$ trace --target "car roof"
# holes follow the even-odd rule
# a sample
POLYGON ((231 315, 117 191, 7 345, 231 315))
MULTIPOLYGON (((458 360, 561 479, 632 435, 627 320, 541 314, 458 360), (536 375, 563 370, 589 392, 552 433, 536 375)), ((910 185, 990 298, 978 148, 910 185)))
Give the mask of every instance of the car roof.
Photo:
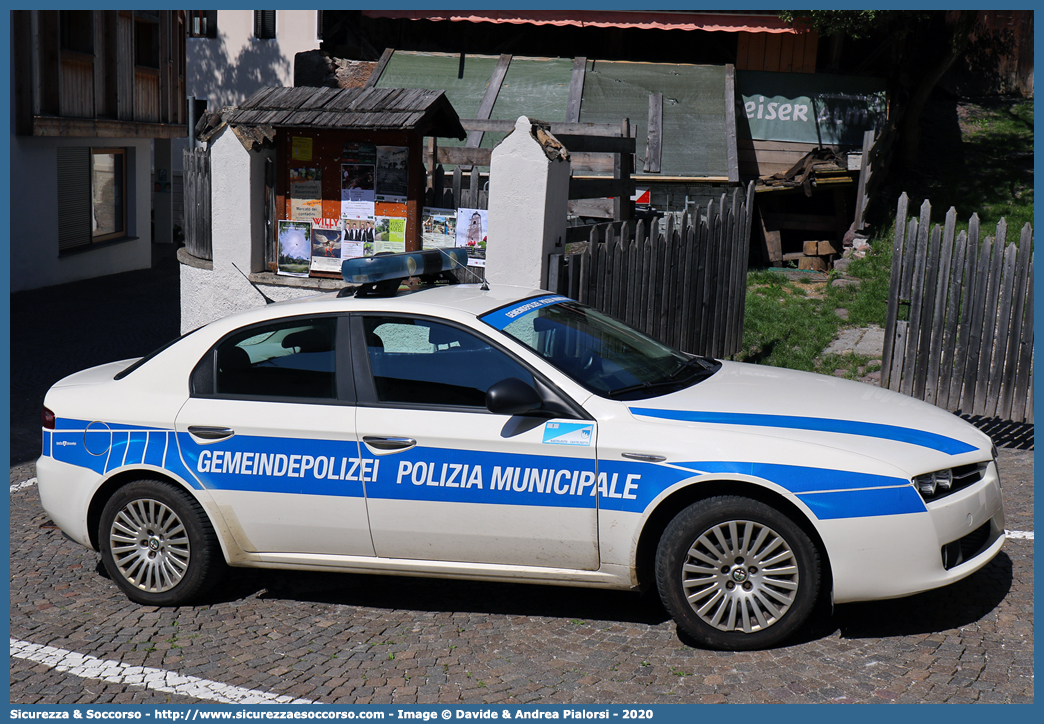
POLYGON ((361 311, 373 311, 404 312, 422 314, 444 314, 444 310, 453 310, 477 317, 490 311, 517 301, 550 294, 547 290, 500 284, 490 285, 486 288, 478 284, 450 284, 422 288, 415 291, 401 291, 390 297, 369 296, 365 297, 340 296, 335 292, 309 296, 275 303, 268 306, 224 318, 237 326, 269 318, 298 314, 361 311))

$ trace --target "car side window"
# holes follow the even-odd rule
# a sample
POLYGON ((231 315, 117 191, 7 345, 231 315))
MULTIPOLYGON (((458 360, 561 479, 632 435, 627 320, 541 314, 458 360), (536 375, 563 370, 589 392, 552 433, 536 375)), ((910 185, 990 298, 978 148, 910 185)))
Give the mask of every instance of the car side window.
POLYGON ((266 398, 276 397, 318 399, 335 399, 337 395, 335 343, 336 337, 336 322, 334 318, 284 320, 253 327, 230 336, 217 347, 216 393, 220 395, 242 395, 266 398))
POLYGON ((495 383, 510 377, 518 378, 530 385, 534 384, 533 376, 524 366, 486 341, 463 329, 425 319, 367 316, 363 320, 368 355, 378 401, 384 402, 447 406, 485 407, 486 391, 495 383))

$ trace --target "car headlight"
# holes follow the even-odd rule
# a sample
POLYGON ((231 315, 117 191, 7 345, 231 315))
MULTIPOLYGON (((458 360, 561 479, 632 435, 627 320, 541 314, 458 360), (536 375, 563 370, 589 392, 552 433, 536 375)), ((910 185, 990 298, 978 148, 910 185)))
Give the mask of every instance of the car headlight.
POLYGON ((950 469, 946 469, 920 475, 913 478, 913 483, 925 501, 930 501, 961 489, 980 481, 984 476, 988 463, 982 462, 950 469))
POLYGON ((935 496, 937 488, 936 477, 936 473, 930 473, 914 477, 914 483, 923 497, 928 498, 935 496))

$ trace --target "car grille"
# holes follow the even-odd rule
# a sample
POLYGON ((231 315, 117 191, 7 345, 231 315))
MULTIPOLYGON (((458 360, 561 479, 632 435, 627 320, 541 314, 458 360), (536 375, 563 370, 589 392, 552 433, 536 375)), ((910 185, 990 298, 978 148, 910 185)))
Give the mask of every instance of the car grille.
POLYGON ((970 534, 943 546, 941 550, 942 560, 945 569, 949 570, 960 564, 970 560, 982 552, 989 543, 991 523, 988 521, 970 534))

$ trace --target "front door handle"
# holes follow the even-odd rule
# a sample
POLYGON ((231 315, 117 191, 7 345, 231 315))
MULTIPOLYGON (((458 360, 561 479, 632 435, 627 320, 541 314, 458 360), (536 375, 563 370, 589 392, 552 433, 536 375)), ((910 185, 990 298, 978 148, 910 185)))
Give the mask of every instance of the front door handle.
POLYGON ((234 429, 226 427, 204 426, 188 426, 188 432, 193 435, 202 439, 209 440, 219 440, 234 436, 234 429))
POLYGON ((363 436, 362 441, 369 447, 375 450, 390 452, 404 451, 416 446, 417 442, 415 439, 403 437, 363 436))

